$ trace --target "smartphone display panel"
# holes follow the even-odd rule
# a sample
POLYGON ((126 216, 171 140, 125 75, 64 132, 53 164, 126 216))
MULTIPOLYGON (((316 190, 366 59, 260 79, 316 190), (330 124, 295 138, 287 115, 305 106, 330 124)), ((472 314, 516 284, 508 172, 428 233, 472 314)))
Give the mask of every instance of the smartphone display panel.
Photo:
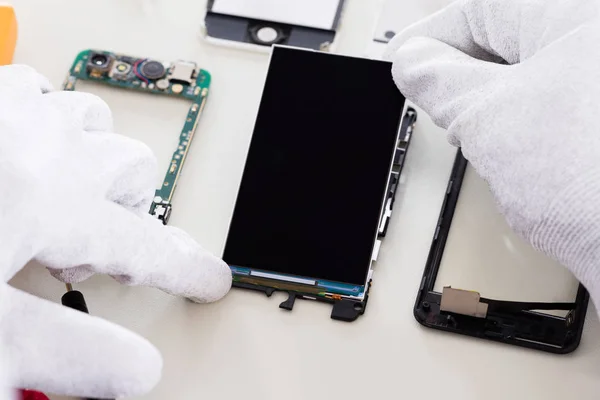
POLYGON ((255 276, 267 276, 313 287, 322 283, 319 293, 346 287, 364 288, 369 274, 396 148, 404 100, 391 78, 391 63, 278 46, 273 49, 261 101, 225 247, 223 258, 236 271, 244 270, 255 276))

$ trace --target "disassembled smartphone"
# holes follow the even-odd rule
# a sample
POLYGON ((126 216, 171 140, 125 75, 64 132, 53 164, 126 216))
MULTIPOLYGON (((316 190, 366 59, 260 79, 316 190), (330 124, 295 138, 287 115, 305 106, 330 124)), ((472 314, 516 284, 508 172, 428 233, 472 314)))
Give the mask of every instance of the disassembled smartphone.
POLYGON ((288 298, 279 307, 291 311, 297 298, 333 303, 331 318, 351 322, 364 313, 373 276, 373 267, 392 212, 396 190, 416 118, 416 112, 409 108, 401 125, 404 100, 390 76, 391 63, 274 45, 259 109, 223 255, 233 272, 234 287, 263 291, 268 297, 275 291, 288 292, 288 298))
POLYGON ((418 322, 427 327, 529 348, 562 354, 572 352, 578 347, 582 334, 589 296, 584 287, 579 285, 574 302, 534 302, 495 300, 482 297, 476 288, 456 288, 446 285, 440 289, 435 287, 452 223, 468 163, 459 150, 456 157, 425 269, 414 308, 414 315, 418 322), (561 309, 563 317, 558 314, 561 309), (554 313, 542 313, 546 311, 554 313))
POLYGON ((206 39, 210 42, 267 51, 272 44, 279 44, 325 51, 329 50, 334 41, 344 3, 344 0, 291 0, 283 1, 261 0, 209 0, 205 17, 204 27, 206 39))
POLYGON ((173 154, 172 158, 161 188, 157 189, 154 200, 149 212, 166 225, 172 212, 172 201, 180 174, 189 151, 200 116, 208 95, 211 77, 207 71, 198 68, 196 63, 188 61, 176 61, 168 63, 150 59, 136 57, 100 50, 85 50, 78 54, 73 63, 63 87, 64 90, 75 90, 77 80, 88 80, 123 89, 135 90, 155 94, 173 96, 187 99, 192 101, 191 105, 179 137, 179 143, 173 154))

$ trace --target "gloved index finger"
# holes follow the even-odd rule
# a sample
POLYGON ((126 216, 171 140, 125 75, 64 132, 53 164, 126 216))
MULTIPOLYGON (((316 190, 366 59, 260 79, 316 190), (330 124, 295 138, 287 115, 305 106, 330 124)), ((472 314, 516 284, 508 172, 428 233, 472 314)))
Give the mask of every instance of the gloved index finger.
POLYGON ((140 215, 109 201, 105 201, 93 206, 90 211, 64 222, 63 238, 55 231, 56 245, 39 254, 37 260, 52 269, 60 269, 60 273, 54 275, 63 281, 75 283, 81 280, 78 273, 79 266, 86 266, 84 278, 89 276, 89 271, 111 275, 119 281, 126 284, 156 287, 168 293, 189 298, 198 302, 213 302, 224 296, 231 289, 232 279, 231 271, 226 263, 209 253, 184 232, 172 226, 165 226, 157 219, 146 213, 140 215))
POLYGON ((490 62, 514 64, 520 61, 520 53, 521 15, 523 10, 534 3, 530 0, 459 0, 427 18, 408 27, 393 38, 390 42, 384 56, 386 60, 391 60, 398 49, 408 40, 413 37, 423 36, 432 38, 445 43, 457 49, 474 58, 490 62))

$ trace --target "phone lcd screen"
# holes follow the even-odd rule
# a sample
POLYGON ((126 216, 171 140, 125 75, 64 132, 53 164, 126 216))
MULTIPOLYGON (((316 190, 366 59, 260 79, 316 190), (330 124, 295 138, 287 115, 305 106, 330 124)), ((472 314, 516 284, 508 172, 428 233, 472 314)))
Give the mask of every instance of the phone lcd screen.
POLYGON ((404 100, 391 78, 391 63, 283 47, 274 47, 256 122, 223 256, 228 265, 293 275, 363 285, 369 269, 398 133, 404 100))

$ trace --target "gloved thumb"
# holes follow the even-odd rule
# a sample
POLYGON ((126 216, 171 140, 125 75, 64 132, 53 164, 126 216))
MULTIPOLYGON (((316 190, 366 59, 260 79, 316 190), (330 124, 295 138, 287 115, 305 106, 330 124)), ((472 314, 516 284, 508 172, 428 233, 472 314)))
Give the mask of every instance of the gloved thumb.
POLYGON ((121 327, 96 317, 41 299, 3 284, 0 290, 4 310, 0 318, 7 354, 3 355, 9 361, 10 383, 16 387, 63 395, 94 398, 111 398, 140 395, 149 391, 159 380, 162 367, 162 359, 158 351, 145 339, 121 327))
POLYGON ((446 129, 459 114, 480 100, 489 92, 491 84, 499 81, 500 77, 510 66, 497 64, 476 59, 438 40, 426 37, 413 37, 406 42, 389 57, 393 62, 392 73, 394 80, 402 93, 410 100, 427 112, 438 126, 446 129))

